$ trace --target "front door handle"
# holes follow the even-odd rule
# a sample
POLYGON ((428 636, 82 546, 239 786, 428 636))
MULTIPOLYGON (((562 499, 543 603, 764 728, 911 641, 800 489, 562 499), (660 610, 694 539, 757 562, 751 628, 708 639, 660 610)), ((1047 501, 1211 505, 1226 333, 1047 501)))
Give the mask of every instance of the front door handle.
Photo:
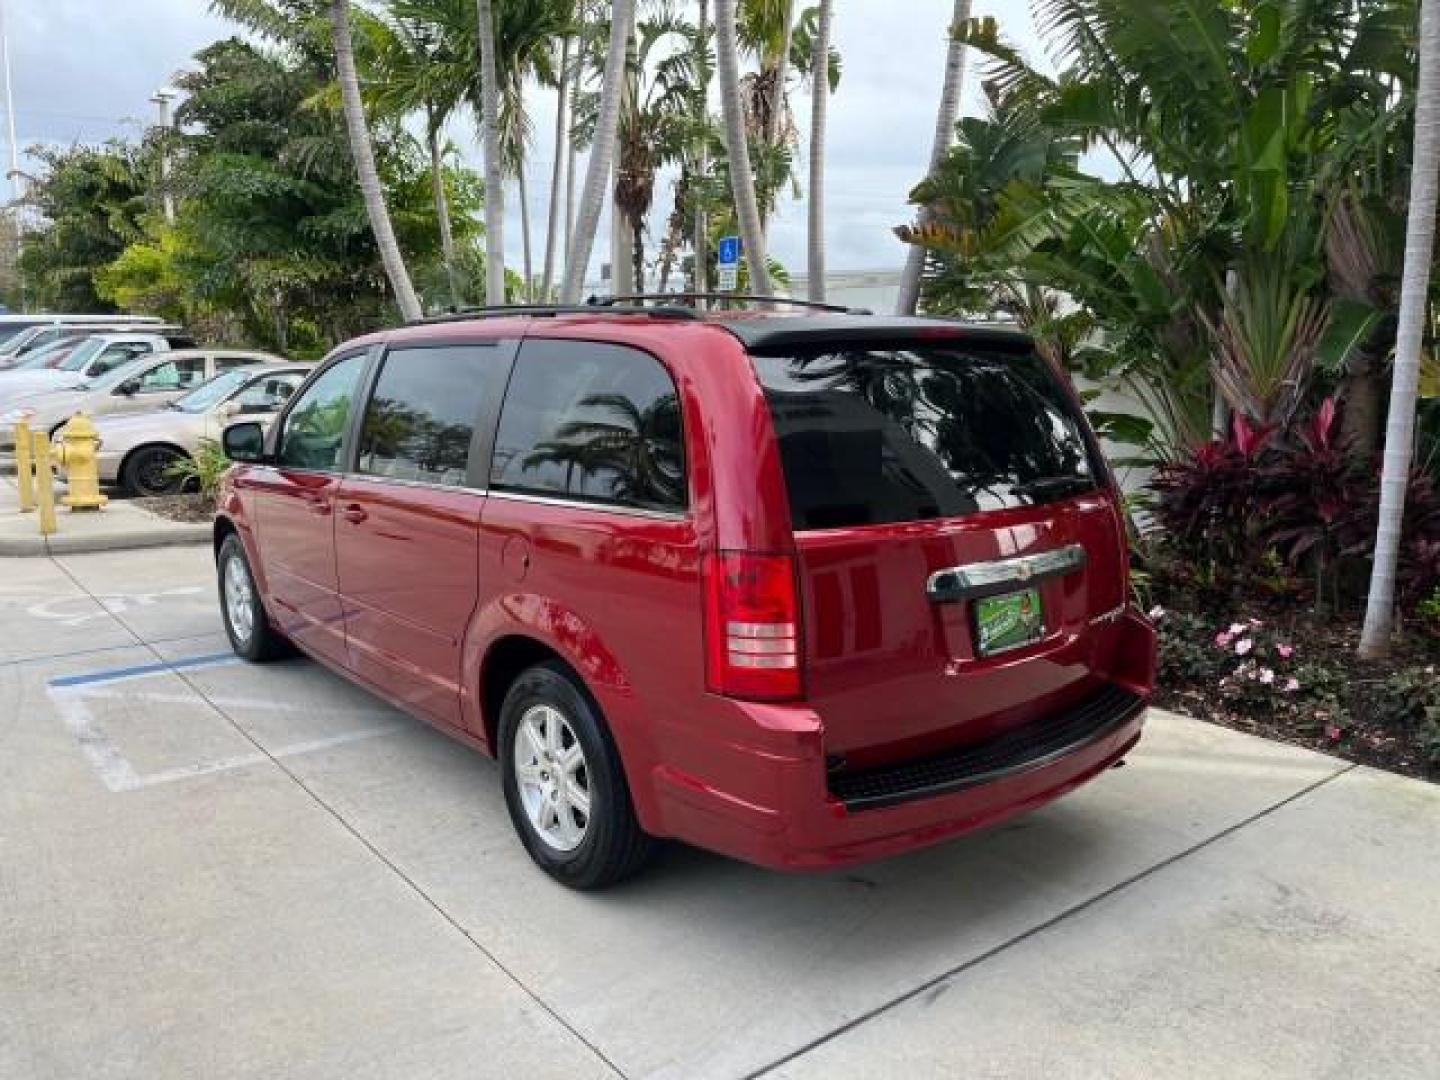
POLYGON ((340 515, 348 522, 354 524, 359 524, 364 522, 368 518, 368 514, 360 505, 352 503, 344 507, 340 515))

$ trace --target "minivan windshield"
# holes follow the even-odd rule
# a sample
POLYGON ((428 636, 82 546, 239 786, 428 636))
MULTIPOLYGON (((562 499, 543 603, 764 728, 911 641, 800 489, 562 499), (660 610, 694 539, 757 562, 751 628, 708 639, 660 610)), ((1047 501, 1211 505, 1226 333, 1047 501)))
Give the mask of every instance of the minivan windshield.
POLYGON ((1047 362, 1033 352, 957 341, 855 347, 826 345, 752 357, 775 423, 795 528, 801 530, 899 523, 961 516, 979 511, 1046 504, 1094 489, 1103 472, 1076 408, 1047 362))

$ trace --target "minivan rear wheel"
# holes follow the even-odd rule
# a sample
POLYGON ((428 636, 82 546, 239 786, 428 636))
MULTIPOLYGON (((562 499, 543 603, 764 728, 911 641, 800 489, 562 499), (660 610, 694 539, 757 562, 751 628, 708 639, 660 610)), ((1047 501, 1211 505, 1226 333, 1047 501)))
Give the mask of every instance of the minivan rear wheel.
POLYGON ((499 753, 505 798, 512 822, 531 858, 557 881, 580 890, 600 889, 616 883, 640 870, 654 843, 639 827, 619 756, 597 707, 572 673, 560 662, 546 662, 523 671, 507 691, 499 720, 499 753))

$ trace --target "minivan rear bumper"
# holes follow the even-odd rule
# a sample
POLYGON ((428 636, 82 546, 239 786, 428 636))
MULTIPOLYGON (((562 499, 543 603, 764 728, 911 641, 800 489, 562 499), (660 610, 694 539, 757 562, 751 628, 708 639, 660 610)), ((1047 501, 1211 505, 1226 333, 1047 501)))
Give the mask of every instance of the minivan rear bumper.
POLYGON ((806 706, 770 706, 715 700, 756 735, 750 742, 727 737, 695 756, 693 772, 674 756, 652 772, 660 828, 665 834, 760 865, 792 869, 822 869, 868 861, 924 847, 999 822, 1057 799, 1110 768, 1127 754, 1140 738, 1149 694, 1149 666, 1144 681, 1103 685, 1081 704, 982 746, 857 777, 827 775, 822 718, 806 706))
POLYGON ((768 786, 784 796, 778 805, 766 806, 713 787, 665 766, 656 772, 656 793, 667 833, 692 843, 758 864, 777 868, 820 869, 867 861, 923 847, 1001 821, 1057 799, 1114 765, 1138 742, 1143 727, 1143 705, 1100 735, 1032 767, 1015 769, 947 793, 918 797, 879 808, 851 809, 827 788, 823 756, 785 760, 763 751, 754 752, 747 767, 754 775, 769 774, 768 786))

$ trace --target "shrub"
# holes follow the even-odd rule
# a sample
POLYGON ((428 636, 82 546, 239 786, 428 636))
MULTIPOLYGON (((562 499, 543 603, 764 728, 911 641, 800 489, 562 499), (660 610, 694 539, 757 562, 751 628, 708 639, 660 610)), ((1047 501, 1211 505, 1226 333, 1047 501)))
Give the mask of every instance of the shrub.
POLYGON ((1431 768, 1440 767, 1440 673, 1434 665, 1401 670, 1392 675, 1381 684, 1376 712, 1382 720, 1391 726, 1417 735, 1428 764, 1431 768))
POLYGON ((207 498, 215 498, 221 479, 232 464, 217 441, 209 439, 202 439, 194 455, 178 460, 167 469, 167 476, 181 480, 186 490, 195 490, 207 498))

